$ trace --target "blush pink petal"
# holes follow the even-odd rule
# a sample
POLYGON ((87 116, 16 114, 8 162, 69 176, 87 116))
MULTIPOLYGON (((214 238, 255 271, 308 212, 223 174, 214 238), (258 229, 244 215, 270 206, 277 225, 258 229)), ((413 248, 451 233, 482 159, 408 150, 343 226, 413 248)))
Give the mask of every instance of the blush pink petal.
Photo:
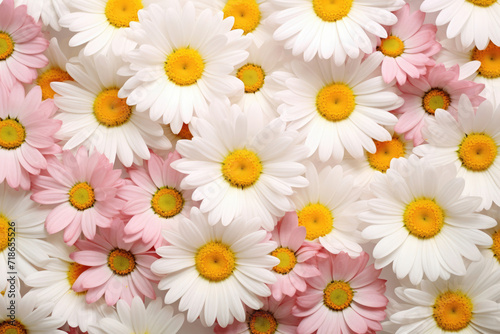
POLYGON ((366 292, 368 291, 363 291, 363 293, 359 293, 354 296, 354 301, 362 305, 370 307, 384 307, 386 306, 388 302, 387 298, 379 293, 373 292, 375 293, 366 292))
POLYGON ((54 190, 44 190, 40 191, 35 194, 32 195, 32 199, 37 202, 43 204, 56 204, 61 203, 67 201, 68 195, 67 197, 67 193, 61 190, 56 189, 54 190))
POLYGON ((48 233, 53 234, 58 232, 62 230, 68 226, 76 216, 76 212, 72 206, 68 203, 63 203, 52 210, 48 215, 46 219, 46 223, 45 225, 48 233))
MULTIPOLYGON (((122 283, 117 280, 113 279, 112 279, 108 281, 106 285, 105 298, 107 305, 111 306, 115 304, 119 300, 121 295, 124 288, 122 283)), ((132 300, 127 300, 124 298, 125 301, 130 304, 132 300)))
POLYGON ((103 253, 95 251, 79 251, 71 254, 71 257, 74 261, 87 266, 100 266, 106 264, 108 260, 107 261, 107 256, 103 253))
POLYGON ((342 313, 344 317, 345 321, 350 329, 356 333, 361 334, 362 334, 366 333, 368 328, 366 324, 366 320, 363 318, 356 312, 351 308, 346 308, 342 313))

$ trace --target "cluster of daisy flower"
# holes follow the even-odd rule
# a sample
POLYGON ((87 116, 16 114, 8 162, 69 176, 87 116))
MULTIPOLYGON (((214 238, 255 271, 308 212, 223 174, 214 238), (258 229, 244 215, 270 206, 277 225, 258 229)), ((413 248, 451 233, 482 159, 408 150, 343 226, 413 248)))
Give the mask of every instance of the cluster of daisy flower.
POLYGON ((32 334, 69 333, 108 334, 243 333, 257 334, 500 333, 500 0, 0 0, 0 333, 32 334))

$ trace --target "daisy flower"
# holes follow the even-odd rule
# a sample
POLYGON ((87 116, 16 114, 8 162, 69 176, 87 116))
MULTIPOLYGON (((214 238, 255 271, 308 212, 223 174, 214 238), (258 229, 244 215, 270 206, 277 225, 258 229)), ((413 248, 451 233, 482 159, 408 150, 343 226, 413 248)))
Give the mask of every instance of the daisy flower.
POLYGON ((121 59, 110 55, 106 57, 101 55, 94 57, 86 57, 81 54, 78 59, 80 64, 67 64, 67 71, 76 82, 51 82, 51 87, 57 94, 54 99, 55 104, 63 111, 54 117, 63 121, 62 129, 56 135, 61 139, 67 141, 63 148, 69 150, 76 148, 80 145, 87 147, 91 152, 94 148, 103 154, 113 163, 117 157, 124 166, 129 167, 134 163, 141 165, 143 159, 150 159, 150 153, 148 147, 165 150, 171 147, 160 125, 150 120, 148 116, 137 112, 133 106, 129 106, 124 99, 118 97, 118 92, 128 78, 117 75, 117 70, 122 64, 121 59))
POLYGON ((491 259, 484 259, 479 262, 470 263, 464 276, 453 276, 447 281, 440 280, 434 283, 424 280, 418 288, 400 287, 395 288, 396 295, 405 303, 406 308, 390 316, 390 321, 400 326, 395 334, 412 333, 427 333, 431 334, 446 333, 461 333, 466 334, 494 333, 498 331, 498 319, 500 319, 500 310, 498 302, 500 298, 500 270, 492 271, 494 263, 491 259))
POLYGON ((48 205, 57 205, 48 215, 45 226, 49 234, 54 234, 64 229, 64 241, 71 246, 80 236, 82 232, 86 238, 92 240, 96 233, 97 226, 107 228, 111 226, 112 218, 120 212, 124 202, 116 197, 118 189, 123 183, 121 176, 121 169, 113 170, 113 165, 107 160, 105 156, 96 151, 89 156, 85 147, 80 147, 75 156, 69 151, 64 151, 62 155, 62 161, 51 159, 48 164, 46 173, 33 178, 33 194, 31 198, 36 202, 48 205))
POLYGON ((225 226, 220 223, 211 226, 198 208, 192 207, 189 219, 183 218, 182 224, 178 224, 176 230, 167 230, 162 233, 170 246, 159 247, 156 252, 162 257, 151 265, 153 273, 163 276, 158 286, 162 290, 168 290, 165 296, 165 303, 170 304, 180 299, 179 308, 181 312, 187 311, 187 319, 190 323, 200 317, 203 324, 210 326, 216 321, 224 328, 235 320, 242 322, 246 319, 244 304, 253 309, 259 309, 264 305, 260 297, 267 297, 272 293, 267 285, 275 282, 275 278, 270 269, 279 263, 278 259, 268 254, 276 248, 276 243, 266 239, 267 232, 259 228, 258 218, 251 219, 243 218, 236 219, 231 225, 225 226))
POLYGON ((135 295, 130 306, 122 300, 117 301, 116 312, 111 315, 100 320, 98 326, 93 325, 89 327, 89 334, 107 334, 111 333, 130 334, 140 334, 157 333, 174 334, 178 332, 184 321, 184 314, 177 314, 174 316, 174 309, 170 306, 162 306, 162 301, 158 299, 150 302, 146 308, 141 298, 135 295))
POLYGON ((488 216, 475 213, 480 203, 481 198, 462 196, 464 182, 462 178, 458 178, 454 166, 433 167, 427 160, 412 155, 408 160, 402 158, 393 160, 386 174, 375 175, 370 187, 375 198, 368 201, 369 210, 358 215, 361 220, 370 225, 364 229, 362 235, 367 239, 378 241, 373 251, 376 268, 383 268, 393 261, 393 269, 399 280, 409 275, 411 283, 417 285, 425 276, 433 282, 440 277, 446 280, 451 274, 460 275, 465 274, 465 266, 463 258, 476 262, 483 257, 477 247, 491 245, 492 239, 480 229, 490 228, 497 223, 488 216))
POLYGON ((120 188, 119 196, 127 201, 122 212, 133 217, 125 225, 125 241, 129 242, 141 239, 145 243, 156 248, 160 247, 163 241, 161 230, 170 228, 171 223, 179 221, 180 217, 187 216, 193 204, 191 200, 192 190, 186 190, 181 187, 181 182, 184 176, 170 167, 171 163, 181 158, 178 152, 169 153, 168 159, 164 160, 153 153, 144 167, 136 167, 128 171, 132 182, 120 188))
POLYGON ((177 149, 183 158, 172 163, 173 168, 187 175, 180 185, 189 188, 195 188, 191 199, 202 201, 200 206, 201 212, 208 212, 209 224, 214 224, 221 220, 223 225, 228 225, 236 216, 243 216, 247 218, 260 217, 266 230, 271 231, 274 227, 277 217, 283 216, 285 212, 294 210, 289 198, 295 188, 307 186, 307 181, 301 176, 306 169, 299 161, 305 157, 307 149, 297 143, 297 132, 286 130, 284 123, 278 119, 266 125, 257 113, 244 115, 238 106, 234 105, 230 108, 226 104, 212 103, 206 117, 196 119, 195 127, 197 133, 191 141, 182 140, 177 143, 177 149))
POLYGON ((47 65, 48 59, 42 54, 47 48, 49 43, 43 36, 41 32, 41 25, 36 23, 31 16, 27 15, 27 7, 23 5, 16 7, 14 5, 14 0, 4 0, 0 5, 0 83, 9 88, 13 86, 15 82, 30 83, 37 77, 37 73, 36 69, 41 68, 47 65))
POLYGON ((369 2, 361 0, 343 0, 334 2, 323 0, 298 0, 294 1, 284 0, 271 0, 271 3, 279 7, 275 18, 279 26, 273 34, 274 40, 285 41, 285 49, 291 49, 294 56, 302 54, 306 62, 311 61, 316 54, 322 59, 334 58, 336 66, 343 65, 347 56, 351 58, 357 58, 364 53, 371 54, 376 44, 376 37, 387 38, 387 33, 382 25, 394 25, 397 21, 397 17, 391 12, 399 9, 406 3, 402 0, 396 0, 369 2))
POLYGON ((252 39, 241 36, 242 30, 230 31, 234 21, 233 16, 223 20, 221 12, 213 16, 208 8, 197 16, 193 3, 189 2, 181 8, 179 2, 175 1, 162 6, 152 4, 149 9, 139 12, 140 23, 131 25, 131 38, 138 43, 138 48, 126 54, 125 59, 131 63, 129 68, 122 71, 132 76, 120 91, 120 98, 127 98, 128 105, 137 105, 137 110, 141 112, 148 110, 152 120, 160 120, 170 125, 174 133, 179 133, 183 123, 189 123, 193 115, 207 109, 210 101, 227 97, 243 90, 243 83, 231 74, 235 66, 245 60, 248 55, 247 48, 252 39))
POLYGON ((55 143, 54 136, 61 126, 61 122, 52 118, 57 109, 52 101, 42 101, 41 87, 34 87, 25 96, 25 91, 22 85, 16 83, 9 92, 0 84, 0 160, 3 164, 0 168, 0 182, 7 181, 10 187, 15 188, 20 187, 27 190, 31 187, 30 174, 35 175, 47 167, 46 157, 59 152, 61 148, 55 143))
POLYGON ((156 283, 158 279, 150 270, 151 264, 157 259, 156 255, 149 246, 139 241, 129 243, 124 241, 124 223, 116 218, 109 229, 99 229, 100 233, 95 236, 93 240, 78 240, 75 244, 79 250, 70 254, 70 258, 77 263, 90 268, 82 272, 75 281, 72 289, 77 292, 82 292, 86 290, 86 303, 94 303, 104 294, 106 303, 111 306, 121 299, 130 304, 134 296, 145 297, 155 300, 155 292, 151 283, 156 283))
POLYGON ((285 80, 288 90, 280 92, 279 96, 283 101, 278 110, 285 121, 289 121, 289 128, 300 131, 306 138, 305 143, 312 153, 317 151, 321 161, 326 161, 332 156, 336 161, 341 162, 346 149, 355 159, 363 156, 363 149, 375 154, 376 148, 372 138, 379 141, 386 141, 391 139, 391 134, 381 125, 394 125, 398 119, 388 110, 397 108, 402 104, 403 100, 397 96, 394 89, 383 81, 382 76, 375 76, 382 57, 381 53, 374 53, 361 63, 361 57, 355 60, 347 60, 346 64, 338 67, 329 61, 316 59, 306 64, 295 60, 292 64, 292 70, 296 77, 285 80))
POLYGON ((44 26, 49 26, 55 30, 60 32, 61 28, 59 24, 59 18, 65 14, 69 12, 68 5, 68 0, 15 0, 16 6, 23 5, 27 5, 27 13, 34 18, 35 22, 37 22, 41 19, 44 26))
POLYGON ((318 267, 321 272, 320 276, 308 279, 308 289, 297 296, 297 305, 293 311, 293 315, 304 318, 297 329, 297 333, 309 334, 318 331, 318 333, 340 333, 344 334, 359 333, 374 333, 383 327, 379 324, 385 317, 385 309, 388 301, 384 294, 386 289, 385 280, 379 279, 380 270, 374 270, 373 265, 367 266, 369 256, 365 252, 355 259, 350 258, 346 252, 324 258, 318 258, 318 267))
POLYGON ((462 177, 465 181, 465 186, 462 194, 469 196, 479 196, 482 200, 478 209, 490 209, 492 202, 500 206, 500 177, 498 173, 500 162, 498 155, 500 148, 500 130, 498 126, 500 122, 500 106, 494 109, 489 101, 482 102, 475 112, 473 105, 466 96, 462 96, 459 101, 458 108, 458 120, 442 110, 436 110, 436 118, 428 120, 428 127, 424 132, 429 144, 419 146, 414 149, 414 153, 424 157, 433 165, 454 164, 458 172, 458 177, 462 177))
POLYGON ((484 84, 478 84, 471 81, 463 80, 459 80, 459 66, 455 65, 447 70, 443 64, 439 64, 429 69, 428 73, 418 79, 410 79, 405 85, 399 86, 404 100, 404 104, 393 112, 401 114, 394 128, 398 133, 404 133, 406 140, 412 140, 415 146, 422 144, 424 140, 422 133, 426 120, 434 117, 436 109, 442 109, 446 110, 455 117, 457 116, 457 109, 460 96, 464 94, 468 96, 472 103, 476 108, 485 99, 478 94, 484 89, 484 84))

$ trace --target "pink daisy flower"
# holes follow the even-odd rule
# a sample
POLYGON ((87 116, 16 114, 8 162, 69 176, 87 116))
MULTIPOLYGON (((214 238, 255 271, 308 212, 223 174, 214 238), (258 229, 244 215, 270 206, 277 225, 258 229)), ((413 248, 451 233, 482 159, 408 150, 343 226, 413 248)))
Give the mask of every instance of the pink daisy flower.
POLYGON ((145 161, 144 167, 136 167, 129 170, 129 174, 132 182, 122 187, 118 195, 127 201, 123 210, 125 214, 133 216, 125 226, 125 241, 130 242, 141 239, 145 243, 156 248, 161 247, 163 239, 161 233, 162 229, 168 229, 171 224, 178 221, 181 216, 189 217, 189 211, 193 205, 191 199, 192 190, 185 190, 181 185, 181 181, 186 176, 171 168, 171 163, 182 158, 177 152, 172 152, 165 161, 152 152, 150 161, 145 161))
POLYGON ((287 212, 277 226, 272 232, 272 240, 277 242, 278 246, 271 254, 279 259, 280 263, 272 269, 278 281, 271 286, 272 296, 277 300, 281 300, 283 295, 294 296, 297 290, 303 292, 307 286, 304 279, 318 276, 320 273, 313 263, 308 263, 310 259, 315 257, 322 247, 319 243, 313 243, 305 242, 306 234, 306 228, 303 226, 298 226, 297 212, 287 212))
POLYGON ((368 253, 364 253, 355 259, 350 258, 348 254, 343 252, 336 255, 331 255, 326 258, 318 258, 318 267, 321 272, 320 276, 308 279, 308 289, 297 297, 297 305, 293 310, 293 315, 304 318, 298 327, 297 333, 308 334, 313 332, 346 334, 351 333, 361 334, 374 333, 382 329, 381 321, 385 318, 385 310, 388 300, 384 295, 386 289, 385 280, 377 278, 382 270, 375 270, 373 265, 366 266, 369 259, 368 253))
POLYGON ((38 176, 33 178, 33 191, 32 200, 42 204, 58 204, 47 217, 46 226, 48 233, 53 234, 64 229, 64 241, 69 245, 73 245, 82 232, 86 238, 92 240, 96 233, 96 226, 107 228, 111 226, 112 218, 118 214, 123 206, 124 201, 116 197, 118 189, 124 182, 120 177, 122 170, 113 170, 113 166, 104 155, 96 151, 89 156, 85 147, 81 146, 75 156, 69 151, 64 151, 62 155, 62 162, 54 158, 50 160, 47 166, 47 171, 38 176))
POLYGON ((443 64, 439 64, 434 67, 430 68, 427 74, 417 79, 408 78, 409 80, 405 85, 399 86, 404 100, 404 104, 394 112, 401 114, 394 130, 399 133, 404 133, 406 140, 413 140, 414 146, 421 145, 424 141, 421 130, 425 127, 425 120, 434 117, 435 109, 442 109, 446 110, 456 118, 457 114, 457 108, 460 96, 464 94, 468 96, 473 106, 476 107, 486 99, 478 95, 484 88, 484 84, 479 84, 471 81, 463 80, 459 80, 459 66, 455 65, 447 70, 443 64))
POLYGON ((27 8, 24 4, 15 8, 14 0, 4 0, 0 5, 0 83, 3 83, 7 88, 11 88, 16 81, 26 83, 30 83, 37 77, 37 73, 36 69, 42 68, 48 64, 48 60, 43 53, 47 49, 49 42, 43 36, 41 32, 41 23, 35 23, 33 18, 27 14, 27 8))
POLYGON ((396 78, 399 84, 404 84, 408 76, 412 78, 417 78, 426 73, 426 66, 432 66, 436 63, 431 57, 440 51, 441 46, 435 39, 437 29, 435 25, 429 24, 422 25, 426 14, 420 11, 416 11, 410 14, 409 3, 402 8, 394 13, 398 17, 398 21, 395 25, 386 28, 388 37, 383 39, 379 40, 377 47, 378 52, 384 55, 381 68, 383 80, 387 83, 389 83, 396 78))
MULTIPOLYGON (((48 166, 45 155, 57 154, 61 148, 55 143, 54 134, 61 128, 61 121, 51 119, 57 109, 51 100, 42 101, 42 95, 40 87, 33 87, 26 96, 22 85, 16 83, 9 92, 0 84, 0 183, 6 180, 10 187, 15 188, 20 187, 26 190, 30 189, 30 174, 36 175, 48 166)), ((2 9, 0 4, 0 14, 2 9)))
POLYGON ((245 322, 236 322, 224 328, 217 324, 213 331, 217 334, 265 333, 286 334, 293 334, 297 333, 297 327, 300 321, 297 317, 292 316, 292 310, 295 303, 295 298, 286 297, 280 301, 277 301, 272 298, 261 298, 264 304, 263 307, 258 310, 247 308, 247 316, 245 322))
POLYGON ((91 303, 95 302, 104 295, 107 305, 115 305, 118 300, 122 299, 130 305, 134 296, 138 296, 144 300, 144 296, 155 300, 156 295, 151 282, 157 283, 159 278, 150 271, 151 264, 159 257, 150 247, 140 241, 130 243, 124 242, 124 223, 116 218, 109 229, 100 229, 100 234, 95 235, 94 240, 78 240, 74 245, 80 250, 70 254, 71 259, 80 264, 90 267, 77 278, 73 285, 73 290, 77 292, 88 290, 86 294, 86 302, 91 303))

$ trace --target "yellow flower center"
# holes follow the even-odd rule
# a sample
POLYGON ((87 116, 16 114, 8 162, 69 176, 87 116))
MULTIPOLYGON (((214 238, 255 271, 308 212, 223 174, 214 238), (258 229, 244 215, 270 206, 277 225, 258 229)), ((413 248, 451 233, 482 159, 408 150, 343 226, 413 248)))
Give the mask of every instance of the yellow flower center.
MULTIPOLYGON (((75 282, 82 273, 90 267, 88 267, 75 262, 73 262, 69 264, 69 265, 67 273, 67 277, 70 287, 72 287, 75 282)), ((83 294, 86 292, 79 292, 76 294, 83 294)))
POLYGON ((26 137, 25 127, 17 120, 8 118, 3 120, 0 119, 0 147, 7 150, 19 148, 24 142, 26 137))
POLYGON ((242 29, 245 34, 249 33, 255 30, 260 23, 261 15, 257 1, 253 0, 228 0, 226 4, 223 9, 224 19, 228 17, 233 16, 235 21, 232 29, 242 29))
POLYGON ((471 299, 461 292, 459 291, 448 291, 438 295, 433 306, 433 316, 438 326, 445 331, 459 331, 467 327, 472 318, 472 313, 473 305, 471 299))
POLYGON ((262 88, 264 84, 265 74, 263 70, 260 66, 252 64, 246 64, 239 69, 236 74, 237 78, 241 80, 244 84, 246 93, 253 93, 257 92, 261 88, 262 88))
POLYGON ((183 209, 184 201, 182 194, 177 190, 173 188, 163 187, 165 188, 158 189, 156 193, 153 195, 151 203, 153 211, 160 216, 164 218, 170 218, 180 213, 183 209))
POLYGON ((324 87, 320 90, 316 98, 316 105, 318 113, 326 119, 330 121, 340 121, 346 119, 354 110, 356 105, 355 102, 355 97, 353 91, 345 84, 341 83, 339 84, 331 84, 324 87))
POLYGON ((189 125, 185 123, 184 122, 180 131, 176 136, 181 139, 185 139, 190 140, 194 137, 193 136, 189 129, 189 125))
POLYGON ((0 253, 2 252, 8 247, 9 243, 9 235, 8 237, 9 231, 9 219, 2 214, 0 212, 0 253))
POLYGON ((205 65, 202 57, 197 50, 188 48, 181 48, 174 51, 168 56, 164 66, 164 69, 170 81, 180 86, 188 86, 194 84, 202 77, 205 65))
POLYGON ((488 46, 483 50, 479 50, 475 46, 471 54, 471 60, 476 60, 482 62, 478 70, 478 74, 482 76, 487 78, 492 79, 500 77, 500 47, 491 42, 489 42, 488 46))
POLYGON ((117 28, 122 28, 130 26, 130 22, 135 21, 139 21, 138 16, 138 11, 143 8, 142 0, 108 0, 105 9, 105 14, 110 24, 117 28))
POLYGON ((297 212, 298 216, 298 225, 306 227, 306 239, 310 240, 314 240, 320 237, 324 236, 328 234, 332 231, 333 227, 333 222, 334 218, 331 211, 325 205, 318 203, 314 204, 310 204, 306 205, 303 209, 297 212))
POLYGON ((343 18, 348 15, 350 11, 352 6, 353 0, 313 0, 312 2, 314 11, 318 17, 327 22, 334 22, 343 18))
POLYGON ((95 196, 93 188, 86 182, 81 182, 74 185, 69 192, 69 201, 72 206, 79 210, 85 210, 93 206, 95 202, 95 196))
POLYGON ((0 334, 27 334, 28 332, 23 324, 16 320, 13 321, 9 319, 2 322, 0 322, 0 334))
POLYGON ((488 7, 492 5, 498 1, 496 0, 466 0, 469 2, 477 6, 484 7, 488 7))
POLYGON ((483 134, 469 134, 464 138, 459 146, 458 155, 464 167, 472 171, 483 171, 489 168, 495 160, 497 156, 498 148, 496 142, 489 135, 483 134))
MULTIPOLYGON (((492 235, 493 243, 491 249, 493 253, 495 258, 500 262, 500 230, 498 230, 492 235)), ((0 249, 1 251, 1 246, 0 249)))
POLYGON ((250 332, 252 334, 271 334, 275 333, 277 328, 278 324, 273 314, 267 311, 257 310, 250 315, 248 323, 250 332))
POLYGON ((403 219, 405 226, 413 236, 424 239, 433 237, 439 233, 444 223, 444 213, 442 209, 434 200, 424 198, 415 200, 407 205, 403 215, 403 219))
POLYGON ((433 115, 437 109, 442 109, 446 110, 450 106, 451 100, 450 95, 442 89, 437 88, 433 88, 424 94, 422 101, 422 106, 426 112, 433 115))
POLYGON ((132 114, 132 107, 126 104, 126 99, 118 97, 118 89, 104 89, 96 98, 93 107, 95 117, 100 124, 109 127, 121 126, 129 120, 132 114))
POLYGON ((50 85, 52 82, 56 82, 73 81, 73 78, 65 71, 59 68, 52 68, 54 67, 48 69, 38 76, 37 83, 41 88, 42 92, 42 99, 44 100, 53 98, 55 94, 54 90, 52 89, 50 85))
POLYGON ((281 262, 272 269, 279 274, 288 274, 295 266, 297 262, 297 259, 294 252, 288 248, 283 247, 279 247, 273 251, 270 255, 277 257, 281 262))
POLYGON ((399 137, 395 136, 391 139, 393 140, 382 142, 374 140, 376 148, 376 153, 367 153, 367 159, 369 163, 370 167, 383 173, 385 173, 390 167, 390 163, 392 159, 396 159, 405 156, 405 145, 399 137))
POLYGON ((213 241, 206 244, 199 249, 195 257, 195 262, 196 268, 202 277, 212 282, 217 282, 225 280, 231 276, 235 268, 235 256, 228 246, 217 241, 213 241))
POLYGON ((2 61, 6 59, 11 56, 14 51, 14 46, 15 44, 13 40, 10 36, 10 35, 4 32, 0 31, 0 61, 2 61))
POLYGON ((108 256, 108 266, 115 274, 123 276, 130 274, 134 270, 136 265, 135 256, 130 252, 126 250, 117 248, 111 251, 108 256))
POLYGON ((350 305, 353 300, 354 292, 348 283, 341 281, 331 281, 324 290, 323 299, 324 304, 329 308, 334 311, 340 311, 350 306, 350 305))
POLYGON ((246 149, 239 149, 228 154, 222 163, 222 173, 225 180, 235 187, 240 188, 244 188, 253 185, 258 180, 263 168, 261 161, 255 153, 246 149))
POLYGON ((399 37, 391 35, 381 40, 381 44, 378 48, 383 54, 390 57, 394 57, 394 58, 399 56, 404 53, 405 46, 403 42, 399 37))

